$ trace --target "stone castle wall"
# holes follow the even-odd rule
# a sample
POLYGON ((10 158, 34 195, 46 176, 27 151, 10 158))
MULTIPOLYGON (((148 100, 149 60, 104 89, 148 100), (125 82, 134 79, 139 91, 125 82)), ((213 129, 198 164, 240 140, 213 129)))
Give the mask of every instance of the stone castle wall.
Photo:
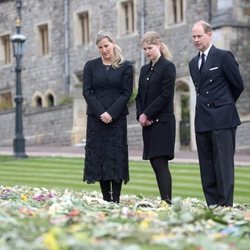
MULTIPOLYGON (((23 133, 26 141, 26 145, 46 144, 71 145, 71 136, 73 116, 73 112, 72 105, 67 105, 65 106, 58 106, 48 110, 44 109, 29 111, 24 112, 23 117, 23 133)), ((0 146, 5 146, 12 145, 15 134, 15 111, 14 110, 7 112, 0 112, 0 125, 1 137, 0 146)))
MULTIPOLYGON (((183 1, 185 10, 183 23, 172 26, 166 26, 165 6, 166 0, 135 0, 135 14, 136 29, 134 33, 122 37, 118 35, 119 18, 118 13, 118 5, 120 1, 114 0, 72 0, 68 1, 56 0, 45 1, 41 0, 23 0, 22 11, 22 33, 27 37, 25 53, 23 59, 22 83, 24 102, 24 110, 30 110, 30 114, 24 112, 24 127, 27 144, 42 143, 74 143, 82 139, 78 136, 72 140, 72 131, 79 131, 79 135, 84 132, 76 126, 86 124, 85 108, 81 101, 81 87, 82 70, 86 61, 99 55, 95 43, 95 36, 98 31, 104 29, 110 31, 115 37, 124 54, 125 58, 133 62, 135 77, 135 92, 141 64, 146 62, 140 47, 140 41, 141 33, 151 30, 159 32, 165 42, 170 48, 177 71, 177 79, 187 79, 184 83, 190 86, 189 77, 188 62, 197 52, 193 47, 191 32, 192 26, 195 21, 202 19, 210 21, 214 27, 215 33, 221 38, 217 40, 218 46, 232 51, 240 65, 246 88, 239 100, 237 105, 245 124, 238 128, 239 137, 237 141, 238 145, 248 144, 245 134, 249 129, 249 120, 250 106, 249 41, 249 3, 245 0, 231 0, 231 6, 227 0, 210 1, 213 3, 211 14, 209 10, 208 0, 189 0, 183 1), (90 22, 90 44, 80 46, 77 42, 76 16, 83 11, 88 11, 90 22), (56 107, 48 108, 38 111, 31 107, 34 94, 38 92, 45 96, 49 89, 54 94, 56 107), (49 34, 50 54, 41 57, 38 41, 37 26, 45 23, 49 25, 49 34), (72 109, 66 108, 66 116, 60 104, 65 95, 70 95, 74 98, 72 109), (226 8, 223 8, 223 1, 227 1, 226 8), (79 118, 84 119, 83 123, 79 122, 79 118), (58 133, 54 132, 56 124, 58 133), (43 132, 49 136, 42 136, 43 132), (142 1, 145 5, 142 10, 142 1), (68 50, 66 47, 68 38, 68 50), (69 71, 67 76, 67 65, 69 71)), ((14 0, 0 2, 0 35, 8 33, 15 34, 15 22, 16 12, 14 0)), ((6 89, 10 89, 14 98, 15 92, 15 76, 14 71, 15 61, 13 57, 11 64, 2 66, 0 61, 0 92, 6 89)), ((3 139, 0 145, 12 141, 14 126, 14 112, 0 112, 0 134, 3 139)), ((137 121, 129 118, 131 130, 137 121)), ((190 90, 190 101, 194 103, 195 95, 190 90)), ((192 118, 194 111, 191 107, 190 112, 192 118)), ((177 117, 178 122, 181 117, 177 117)))

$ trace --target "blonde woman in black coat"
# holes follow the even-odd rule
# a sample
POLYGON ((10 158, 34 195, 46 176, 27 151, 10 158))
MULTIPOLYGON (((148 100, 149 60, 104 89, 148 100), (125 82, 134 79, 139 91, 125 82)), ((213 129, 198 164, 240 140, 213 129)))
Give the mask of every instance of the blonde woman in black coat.
POLYGON ((175 85, 176 71, 174 64, 170 60, 171 55, 167 47, 162 41, 158 33, 151 31, 144 34, 141 41, 142 47, 150 62, 142 67, 140 72, 138 93, 136 97, 137 119, 142 127, 143 143, 144 143, 143 156, 144 160, 150 160, 151 165, 155 173, 162 201, 163 200, 170 204, 171 204, 172 192, 172 180, 170 171, 168 165, 168 161, 174 158, 175 134, 175 118, 173 108, 174 89, 175 85))
POLYGON ((131 63, 123 59, 120 48, 115 42, 110 33, 101 31, 97 35, 96 44, 101 56, 89 61, 85 64, 83 75, 83 95, 87 103, 87 122, 85 164, 83 180, 90 184, 99 181, 104 200, 119 203, 122 184, 122 182, 127 183, 129 179, 128 160, 127 129, 127 121, 126 117, 128 113, 127 104, 132 93, 133 85, 133 71, 131 63))

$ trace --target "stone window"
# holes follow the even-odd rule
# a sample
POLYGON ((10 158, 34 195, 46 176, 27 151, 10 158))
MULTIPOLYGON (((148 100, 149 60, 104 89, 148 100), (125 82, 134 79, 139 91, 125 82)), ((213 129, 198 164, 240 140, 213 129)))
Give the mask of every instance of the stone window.
POLYGON ((87 45, 90 43, 90 24, 89 15, 89 11, 85 10, 81 10, 83 11, 77 12, 75 13, 73 17, 74 34, 75 38, 75 44, 76 46, 87 45))
POLYGON ((86 11, 84 12, 78 13, 78 23, 80 35, 79 40, 80 40, 79 43, 84 45, 89 43, 90 38, 89 31, 89 16, 88 11, 86 11))
POLYGON ((121 1, 118 9, 119 11, 118 15, 119 19, 119 35, 125 35, 130 34, 135 32, 135 18, 134 1, 132 0, 128 0, 126 1, 121 1))
POLYGON ((53 94, 50 93, 46 95, 45 100, 45 106, 47 107, 51 107, 55 106, 55 102, 54 99, 55 99, 53 94))
POLYGON ((4 65, 12 63, 11 62, 11 44, 10 35, 8 34, 6 35, 4 35, 0 36, 0 65, 4 65))
POLYGON ((38 26, 39 41, 41 54, 42 55, 44 56, 49 54, 49 33, 48 24, 43 24, 38 26))
POLYGON ((7 110, 13 108, 12 97, 12 95, 10 91, 6 91, 4 92, 0 92, 0 111, 7 110))
POLYGON ((165 0, 166 18, 166 24, 167 26, 182 23, 184 20, 184 1, 182 0, 165 0))
POLYGON ((43 106, 42 97, 38 95, 36 95, 33 99, 33 106, 38 107, 42 107, 43 106))

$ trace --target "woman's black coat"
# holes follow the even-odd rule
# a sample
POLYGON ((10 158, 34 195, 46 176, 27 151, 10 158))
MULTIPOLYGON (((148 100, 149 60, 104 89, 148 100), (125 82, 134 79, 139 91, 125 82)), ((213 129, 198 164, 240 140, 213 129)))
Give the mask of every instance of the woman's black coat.
POLYGON ((140 115, 143 113, 147 116, 149 120, 153 121, 152 125, 143 128, 143 138, 144 146, 143 159, 149 159, 158 156, 167 156, 169 160, 174 158, 175 134, 175 120, 173 104, 174 92, 175 86, 176 70, 173 63, 161 56, 154 66, 150 63, 142 67, 140 72, 138 93, 136 97, 137 119, 138 120, 140 115))
POLYGON ((87 114, 97 116, 95 117, 100 118, 100 115, 106 111, 110 114, 114 121, 118 116, 128 114, 127 104, 132 93, 133 85, 133 70, 132 66, 130 62, 126 61, 117 69, 110 68, 108 71, 102 63, 101 57, 98 58, 94 59, 87 62, 84 68, 84 72, 83 95, 88 105, 87 108, 87 114))

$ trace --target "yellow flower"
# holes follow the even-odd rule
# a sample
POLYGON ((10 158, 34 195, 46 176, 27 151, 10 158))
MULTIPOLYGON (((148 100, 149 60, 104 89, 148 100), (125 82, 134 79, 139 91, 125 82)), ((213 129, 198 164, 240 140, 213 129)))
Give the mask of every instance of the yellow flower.
POLYGON ((143 220, 142 220, 139 226, 141 230, 147 230, 145 229, 149 228, 151 220, 149 219, 145 219, 143 220))
POLYGON ((152 240, 155 241, 159 241, 163 239, 171 239, 175 237, 176 236, 172 233, 164 234, 166 233, 161 233, 153 235, 152 236, 152 240))
POLYGON ((217 240, 222 240, 220 239, 225 238, 225 235, 221 233, 215 233, 211 235, 211 237, 217 240))
POLYGON ((60 250, 60 247, 57 240, 55 236, 55 234, 54 230, 51 230, 44 235, 44 239, 43 240, 45 244, 49 250, 60 250))
POLYGON ((160 204, 160 208, 163 209, 167 209, 168 211, 171 207, 170 206, 166 201, 162 200, 160 204))
POLYGON ((21 195, 21 200, 23 201, 27 201, 28 197, 27 199, 27 196, 24 194, 21 195))

